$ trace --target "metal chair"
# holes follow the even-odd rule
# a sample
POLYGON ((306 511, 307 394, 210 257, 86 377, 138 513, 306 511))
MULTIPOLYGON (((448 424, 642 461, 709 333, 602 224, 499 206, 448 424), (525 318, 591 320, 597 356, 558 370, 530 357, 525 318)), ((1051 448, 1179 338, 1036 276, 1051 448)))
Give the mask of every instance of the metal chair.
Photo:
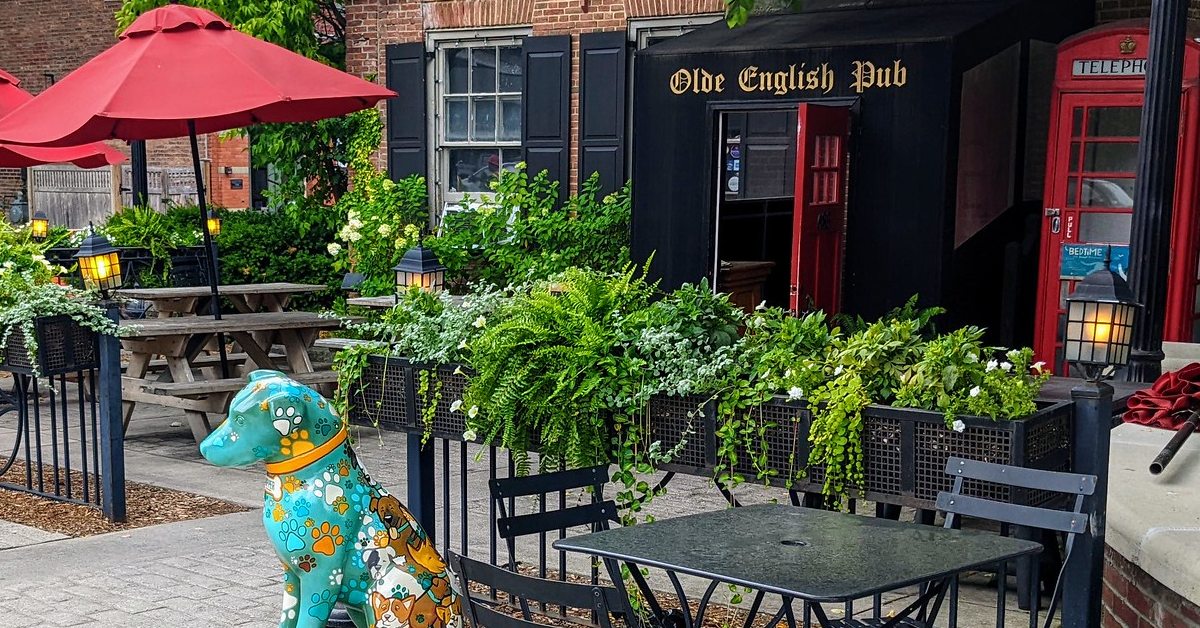
POLYGON ((551 606, 590 610, 599 628, 613 628, 612 616, 635 617, 624 594, 613 587, 543 579, 526 576, 449 552, 448 557, 451 570, 457 578, 463 601, 462 606, 471 628, 533 628, 554 625, 545 621, 537 621, 528 608, 539 603, 543 609, 551 606), (504 612, 504 604, 477 592, 481 589, 503 592, 522 603, 517 608, 511 608, 514 614, 519 607, 520 617, 504 612))
MULTIPOLYGON (((1084 498, 1093 494, 1097 480, 1096 476, 1025 468, 950 457, 944 471, 955 478, 952 491, 938 493, 937 508, 945 514, 945 528, 955 527, 960 516, 973 517, 1014 525, 1066 534, 1065 555, 1051 597, 1046 619, 1046 627, 1051 624, 1061 592, 1062 576, 1069 561, 1075 535, 1087 530, 1088 516, 1083 511, 1084 498), (1007 486, 1014 490, 1024 490, 1028 494, 1039 491, 1074 495, 1073 508, 1068 510, 1035 507, 996 501, 963 494, 965 480, 974 480, 1007 486)), ((1040 597, 1038 582, 1039 561, 1033 558, 1029 561, 1029 627, 1037 628, 1040 597)), ((997 628, 1005 625, 1006 564, 1001 563, 997 569, 998 583, 997 628)), ((957 627, 958 579, 951 582, 949 618, 951 628, 957 627)))

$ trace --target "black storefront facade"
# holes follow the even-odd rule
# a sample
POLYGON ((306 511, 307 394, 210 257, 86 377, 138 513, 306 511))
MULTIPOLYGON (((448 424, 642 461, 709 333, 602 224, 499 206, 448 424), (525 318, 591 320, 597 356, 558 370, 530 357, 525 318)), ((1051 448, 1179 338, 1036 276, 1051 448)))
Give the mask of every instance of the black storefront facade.
POLYGON ((1056 42, 1090 25, 1092 3, 1061 0, 946 2, 812 2, 804 13, 757 17, 738 30, 715 24, 642 51, 635 57, 633 145, 633 250, 636 260, 654 255, 652 271, 668 287, 709 277, 721 288, 721 262, 771 261, 775 264, 763 286, 763 296, 770 304, 788 306, 812 277, 837 279, 835 310, 874 317, 914 295, 951 309, 953 321, 992 326, 995 341, 1027 341, 1032 317, 1049 98, 1056 42), (845 144, 824 144, 807 137, 830 112, 849 123, 845 144), (831 202, 805 221, 796 219, 820 199, 831 202), (812 147, 839 146, 836 160, 812 147), (804 251, 821 237, 821 251, 804 251))

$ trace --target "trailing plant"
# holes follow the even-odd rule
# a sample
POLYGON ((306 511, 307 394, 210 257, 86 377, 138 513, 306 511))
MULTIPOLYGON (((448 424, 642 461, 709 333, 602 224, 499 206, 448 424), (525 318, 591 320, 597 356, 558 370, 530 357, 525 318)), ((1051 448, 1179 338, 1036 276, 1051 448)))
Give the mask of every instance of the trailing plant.
POLYGON ((944 412, 947 427, 960 432, 966 427, 957 417, 963 415, 986 417, 994 420, 1018 418, 1037 412, 1035 400, 1042 385, 1049 377, 1049 372, 1043 372, 1042 363, 1032 364, 1032 350, 1028 348, 1004 352, 1002 360, 993 358, 1001 349, 982 346, 983 328, 965 327, 934 339, 926 345, 924 356, 910 371, 904 383, 896 393, 895 405, 944 412))
POLYGON ((0 220, 0 267, 14 273, 32 273, 36 281, 43 283, 50 281, 64 269, 48 262, 45 253, 49 248, 67 243, 71 234, 62 228, 51 229, 45 241, 39 242, 33 239, 28 227, 15 227, 0 220))
POLYGON ((16 271, 12 267, 6 268, 0 267, 0 349, 6 350, 14 331, 19 330, 23 337, 29 361, 33 368, 35 376, 40 376, 40 365, 38 359, 38 347, 35 321, 42 317, 66 315, 80 325, 98 333, 113 334, 118 333, 117 325, 107 317, 105 310, 98 306, 97 295, 45 281, 44 274, 33 271, 16 271))
POLYGON ((432 435, 432 430, 437 408, 442 399, 442 380, 436 376, 436 369, 419 369, 416 390, 417 398, 420 404, 419 409, 423 428, 422 439, 422 444, 426 443, 432 435))
POLYGON ((447 268, 448 278, 458 288, 473 283, 504 285, 545 279, 574 267, 617 273, 629 263, 630 185, 601 197, 599 179, 594 175, 582 183, 578 194, 560 203, 559 182, 550 181, 545 170, 531 177, 522 162, 513 172, 502 172, 493 185, 494 194, 464 201, 465 210, 446 215, 438 236, 425 241, 447 268))

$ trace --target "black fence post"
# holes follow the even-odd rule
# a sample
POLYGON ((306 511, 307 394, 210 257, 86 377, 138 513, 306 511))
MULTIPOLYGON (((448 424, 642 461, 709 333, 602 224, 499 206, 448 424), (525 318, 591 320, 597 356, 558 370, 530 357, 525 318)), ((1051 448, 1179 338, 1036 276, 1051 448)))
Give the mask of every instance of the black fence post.
POLYGON ((1073 470, 1077 473, 1094 475, 1098 478, 1095 491, 1084 511, 1089 517, 1088 531, 1075 537, 1074 546, 1068 559, 1062 585, 1063 593, 1062 628, 1093 628, 1101 625, 1101 599, 1103 588, 1107 489, 1113 409, 1113 387, 1103 382, 1086 382, 1071 390, 1074 403, 1073 470))
MULTIPOLYGON (((116 336, 104 334, 99 337, 99 347, 100 355, 97 386, 99 391, 99 433, 102 509, 105 516, 112 521, 121 522, 126 520, 126 503, 123 440, 124 436, 123 429, 120 351, 120 341, 116 336)), ((115 322, 119 320, 119 310, 117 304, 109 302, 106 306, 108 317, 115 322)))
POLYGON ((413 516, 422 527, 430 539, 435 538, 435 524, 436 510, 435 503, 434 452, 432 447, 423 447, 421 433, 410 433, 405 436, 407 440, 407 455, 408 507, 413 516))

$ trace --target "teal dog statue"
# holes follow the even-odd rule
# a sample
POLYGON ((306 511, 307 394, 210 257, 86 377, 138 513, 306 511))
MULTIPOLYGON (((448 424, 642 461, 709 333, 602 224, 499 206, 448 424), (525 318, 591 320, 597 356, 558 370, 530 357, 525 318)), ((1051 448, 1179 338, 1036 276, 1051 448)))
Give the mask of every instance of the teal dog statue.
POLYGON ((199 445, 203 457, 219 466, 244 466, 263 460, 267 473, 263 519, 268 534, 283 565, 285 591, 280 628, 323 628, 336 602, 343 602, 358 628, 461 628, 460 601, 445 562, 410 512, 366 473, 347 440, 347 426, 328 401, 315 391, 275 371, 261 370, 250 373, 248 385, 234 397, 227 419, 199 445))

